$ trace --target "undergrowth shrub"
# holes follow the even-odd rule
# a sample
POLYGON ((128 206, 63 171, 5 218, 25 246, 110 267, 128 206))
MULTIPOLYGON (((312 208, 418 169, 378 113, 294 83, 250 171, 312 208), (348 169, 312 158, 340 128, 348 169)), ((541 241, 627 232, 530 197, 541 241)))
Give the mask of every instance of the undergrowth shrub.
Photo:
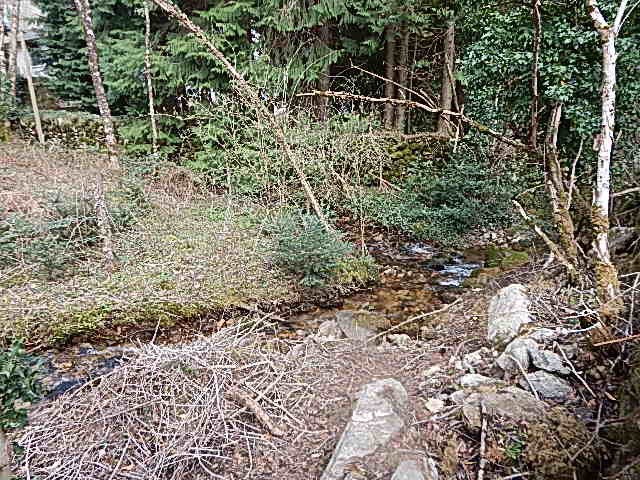
POLYGON ((291 213, 283 213, 264 229, 275 238, 276 243, 274 257, 276 264, 290 273, 299 276, 301 285, 308 287, 325 287, 331 282, 336 282, 344 285, 365 284, 375 276, 375 264, 370 257, 356 256, 352 245, 345 241, 342 234, 333 230, 328 232, 320 220, 315 215, 291 213))
POLYGON ((39 364, 26 353, 21 343, 16 341, 8 349, 0 350, 0 430, 6 430, 23 426, 27 419, 26 403, 35 401, 41 396, 42 392, 38 374, 39 364))
MULTIPOLYGON (((40 274, 49 279, 59 278, 69 272, 78 261, 87 258, 99 240, 98 226, 92 201, 86 198, 74 198, 59 197, 50 199, 47 203, 48 216, 42 220, 28 219, 16 214, 0 215, 0 268, 9 268, 22 265, 32 265, 37 267, 36 274, 40 274)), ((112 227, 116 231, 132 227, 137 215, 145 208, 142 190, 136 183, 125 183, 122 187, 109 195, 109 211, 112 227)))

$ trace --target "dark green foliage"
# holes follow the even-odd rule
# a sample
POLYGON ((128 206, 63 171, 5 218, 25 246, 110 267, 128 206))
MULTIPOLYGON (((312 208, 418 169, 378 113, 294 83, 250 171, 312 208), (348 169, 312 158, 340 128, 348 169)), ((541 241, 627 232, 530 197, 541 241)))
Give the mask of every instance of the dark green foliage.
POLYGON ((14 342, 9 349, 0 350, 0 431, 21 427, 27 422, 27 410, 23 404, 37 400, 42 394, 42 389, 38 379, 38 363, 26 353, 20 342, 14 342))
POLYGON ((276 244, 274 259, 277 265, 289 272, 300 277, 302 285, 308 287, 320 287, 326 285, 328 281, 336 277, 338 273, 338 268, 353 251, 352 246, 343 240, 342 235, 335 231, 328 232, 316 216, 304 214, 286 213, 277 218, 266 230, 274 236, 276 244))

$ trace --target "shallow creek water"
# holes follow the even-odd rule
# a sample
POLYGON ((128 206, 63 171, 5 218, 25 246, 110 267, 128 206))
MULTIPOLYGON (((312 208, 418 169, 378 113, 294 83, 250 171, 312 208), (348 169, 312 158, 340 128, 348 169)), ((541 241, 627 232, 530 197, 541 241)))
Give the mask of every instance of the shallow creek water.
MULTIPOLYGON (((376 286, 343 298, 338 307, 317 307, 289 319, 293 327, 305 331, 314 331, 322 322, 343 312, 352 312, 357 315, 366 315, 374 328, 383 329, 396 325, 415 315, 431 311, 455 300, 462 283, 474 270, 482 266, 482 254, 473 251, 461 252, 442 252, 425 243, 411 243, 392 245, 382 241, 367 243, 367 248, 380 266, 380 281, 376 286)), ((61 351, 49 351, 41 354, 46 374, 43 382, 50 398, 54 398, 69 390, 73 389, 90 379, 106 374, 120 364, 131 347, 126 345, 118 346, 100 347, 85 343, 71 346, 61 351)))

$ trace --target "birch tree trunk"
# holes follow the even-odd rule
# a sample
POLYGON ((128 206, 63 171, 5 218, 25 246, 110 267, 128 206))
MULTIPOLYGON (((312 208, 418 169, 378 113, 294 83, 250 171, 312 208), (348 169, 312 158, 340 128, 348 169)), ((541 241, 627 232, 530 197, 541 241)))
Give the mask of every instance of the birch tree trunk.
POLYGON ((601 97, 602 107, 600 133, 597 158, 597 176, 594 188, 592 208, 592 221, 594 232, 593 248, 596 256, 595 261, 595 268, 598 296, 603 305, 602 313, 609 318, 619 312, 622 307, 619 282, 616 269, 611 260, 608 236, 610 226, 609 217, 610 187, 610 166, 614 139, 616 96, 616 64, 617 58, 616 41, 622 22, 627 5, 627 0, 622 0, 619 6, 615 21, 612 25, 606 21, 598 7, 596 0, 587 0, 587 6, 588 12, 600 37, 602 52, 602 82, 601 97))
MULTIPOLYGON (((455 67, 455 24, 450 22, 445 33, 444 42, 444 55, 443 62, 442 81, 440 99, 440 110, 451 110, 453 99, 453 86, 450 77, 450 72, 453 72, 455 67)), ((438 120, 437 134, 443 135, 450 135, 450 119, 448 115, 441 115, 438 120)))
MULTIPOLYGON (((395 86, 393 82, 396 65, 395 64, 395 44, 396 30, 395 26, 387 26, 385 30, 385 53, 384 66, 385 70, 384 97, 390 99, 395 97, 395 86)), ((385 129, 391 130, 394 125, 394 105, 388 101, 384 106, 383 125, 385 129)))
MULTIPOLYGON (((406 24, 401 24, 399 35, 398 55, 397 78, 398 85, 406 88, 408 85, 409 42, 410 35, 406 24)), ((406 121, 406 105, 398 105, 396 108, 395 129, 396 130, 404 134, 406 121)), ((398 99, 407 100, 407 91, 403 88, 398 88, 398 99)))
POLYGON ((4 19, 7 15, 7 6, 6 0, 0 0, 0 75, 4 76, 6 73, 6 64, 4 44, 4 40, 5 36, 4 31, 4 19))
POLYGON ((10 83, 10 94, 15 101, 17 94, 17 40, 18 38, 17 33, 19 28, 20 4, 20 0, 9 0, 9 7, 11 22, 11 30, 9 38, 8 64, 7 67, 7 76, 10 83))
POLYGON ((148 0, 143 0, 145 24, 145 54, 144 58, 145 68, 145 75, 147 87, 150 119, 152 134, 152 148, 155 155, 158 151, 158 134, 155 111, 152 75, 151 54, 151 44, 150 37, 151 33, 149 5, 148 0))
POLYGON ((74 0, 76 8, 80 16, 82 22, 87 49, 87 56, 89 68, 96 95, 96 99, 99 111, 102 118, 107 150, 111 162, 116 166, 118 165, 118 158, 117 145, 112 118, 103 83, 100 70, 98 53, 91 15, 89 0, 74 0))

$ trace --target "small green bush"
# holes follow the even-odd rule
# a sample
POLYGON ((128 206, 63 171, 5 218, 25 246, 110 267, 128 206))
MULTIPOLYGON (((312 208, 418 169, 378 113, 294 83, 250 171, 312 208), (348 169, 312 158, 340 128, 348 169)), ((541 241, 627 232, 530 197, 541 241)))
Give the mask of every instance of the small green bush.
POLYGON ((10 348, 0 351, 0 430, 6 430, 23 426, 27 419, 27 411, 24 404, 41 398, 42 390, 38 378, 39 364, 28 355, 20 342, 14 342, 10 348))
POLYGON ((300 277, 302 285, 306 287, 323 287, 333 280, 343 283, 366 283, 371 277, 374 267, 371 259, 356 260, 352 245, 344 241, 342 235, 335 231, 327 231, 320 220, 316 216, 305 214, 286 213, 281 215, 267 227, 267 232, 275 237, 276 243, 274 259, 277 265, 289 272, 300 277))

